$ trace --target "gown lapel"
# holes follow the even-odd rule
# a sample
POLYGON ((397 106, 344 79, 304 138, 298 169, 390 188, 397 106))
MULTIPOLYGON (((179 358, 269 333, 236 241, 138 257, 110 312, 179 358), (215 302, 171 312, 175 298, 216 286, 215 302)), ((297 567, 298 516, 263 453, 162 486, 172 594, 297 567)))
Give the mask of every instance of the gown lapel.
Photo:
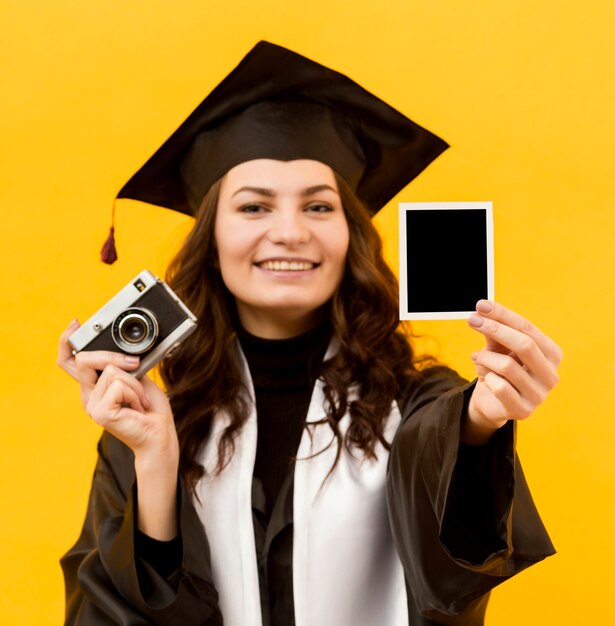
POLYGON ((243 369, 250 393, 250 414, 235 442, 235 451, 229 463, 218 475, 213 475, 218 459, 218 444, 224 429, 229 423, 229 417, 222 413, 216 415, 210 436, 200 451, 199 460, 206 472, 196 486, 194 503, 209 540, 211 548, 212 574, 219 596, 219 602, 226 626, 262 626, 257 559, 252 513, 252 477, 256 452, 257 424, 253 389, 248 367, 244 360, 243 369))
MULTIPOLYGON (((404 573, 395 548, 389 526, 386 503, 386 478, 388 451, 379 443, 376 447, 377 460, 365 459, 361 453, 352 454, 344 447, 334 471, 327 477, 336 457, 337 442, 328 424, 317 423, 324 417, 324 394, 322 382, 317 381, 307 417, 308 426, 304 431, 299 449, 294 478, 294 517, 293 570, 296 626, 336 626, 340 624, 405 626, 409 624, 404 573)), ((389 417, 385 432, 386 439, 391 442, 401 420, 396 403, 389 417)), ((350 418, 348 414, 338 423, 343 437, 349 425, 350 418)))

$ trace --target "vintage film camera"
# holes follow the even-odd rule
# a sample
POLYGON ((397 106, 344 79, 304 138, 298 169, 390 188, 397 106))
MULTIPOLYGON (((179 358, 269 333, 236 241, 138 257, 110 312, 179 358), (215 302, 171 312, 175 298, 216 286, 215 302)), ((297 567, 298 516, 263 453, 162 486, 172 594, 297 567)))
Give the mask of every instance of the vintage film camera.
POLYGON ((130 373, 139 378, 166 356, 173 352, 178 345, 196 329, 196 318, 165 283, 145 269, 68 338, 74 354, 83 351, 105 350, 140 356, 141 361, 138 368, 130 373))

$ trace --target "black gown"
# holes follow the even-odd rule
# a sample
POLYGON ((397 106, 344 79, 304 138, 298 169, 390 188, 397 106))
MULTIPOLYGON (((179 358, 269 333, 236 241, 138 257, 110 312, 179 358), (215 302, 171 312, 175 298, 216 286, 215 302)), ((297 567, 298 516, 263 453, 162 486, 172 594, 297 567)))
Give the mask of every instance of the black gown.
MULTIPOLYGON (((409 386, 398 400, 402 421, 392 445, 388 468, 387 495, 389 519, 406 578, 411 626, 447 625, 481 626, 490 590, 504 580, 555 551, 535 509, 515 452, 515 425, 511 423, 500 429, 486 446, 471 447, 458 443, 461 417, 472 387, 450 370, 440 367, 425 371, 422 384, 409 386)), ((66 625, 153 624, 185 626, 223 624, 210 568, 207 538, 182 479, 178 485, 178 514, 181 543, 181 565, 165 576, 135 549, 135 515, 136 489, 132 451, 106 432, 99 441, 99 454, 84 527, 78 542, 62 559, 67 595, 66 625)), ((292 589, 292 471, 283 483, 269 517, 258 481, 254 481, 253 496, 254 522, 265 624, 290 626, 294 623, 292 589), (275 607, 266 607, 269 597, 275 597, 275 607)))

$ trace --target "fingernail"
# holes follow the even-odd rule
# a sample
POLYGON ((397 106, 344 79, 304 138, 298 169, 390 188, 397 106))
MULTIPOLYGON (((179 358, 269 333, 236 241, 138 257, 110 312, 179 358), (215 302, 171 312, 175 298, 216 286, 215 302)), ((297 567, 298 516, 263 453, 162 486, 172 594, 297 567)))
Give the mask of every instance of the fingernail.
POLYGON ((74 328, 80 325, 77 318, 74 318, 70 323, 68 326, 68 328, 74 328))
POLYGON ((126 355, 125 354, 124 359, 127 363, 134 364, 138 364, 139 362, 139 357, 135 356, 126 355))
POLYGON ((491 312, 492 308, 492 307, 491 303, 487 300, 479 300, 476 305, 476 309, 481 312, 486 313, 487 313, 491 312))
POLYGON ((478 354, 479 353, 475 352, 471 354, 471 359, 474 361, 476 361, 478 354))
POLYGON ((478 315, 474 314, 471 314, 468 318, 468 323, 472 326, 477 328, 482 326, 483 324, 483 318, 478 315))

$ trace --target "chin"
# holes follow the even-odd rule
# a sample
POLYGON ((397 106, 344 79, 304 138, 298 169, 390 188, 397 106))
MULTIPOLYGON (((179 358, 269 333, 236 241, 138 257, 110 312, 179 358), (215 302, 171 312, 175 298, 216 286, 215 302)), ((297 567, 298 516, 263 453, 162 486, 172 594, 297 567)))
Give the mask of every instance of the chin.
POLYGON ((274 303, 262 308, 272 315, 279 316, 287 316, 294 319, 302 317, 308 317, 317 313, 327 301, 318 301, 315 303, 312 301, 286 300, 286 301, 274 303))

